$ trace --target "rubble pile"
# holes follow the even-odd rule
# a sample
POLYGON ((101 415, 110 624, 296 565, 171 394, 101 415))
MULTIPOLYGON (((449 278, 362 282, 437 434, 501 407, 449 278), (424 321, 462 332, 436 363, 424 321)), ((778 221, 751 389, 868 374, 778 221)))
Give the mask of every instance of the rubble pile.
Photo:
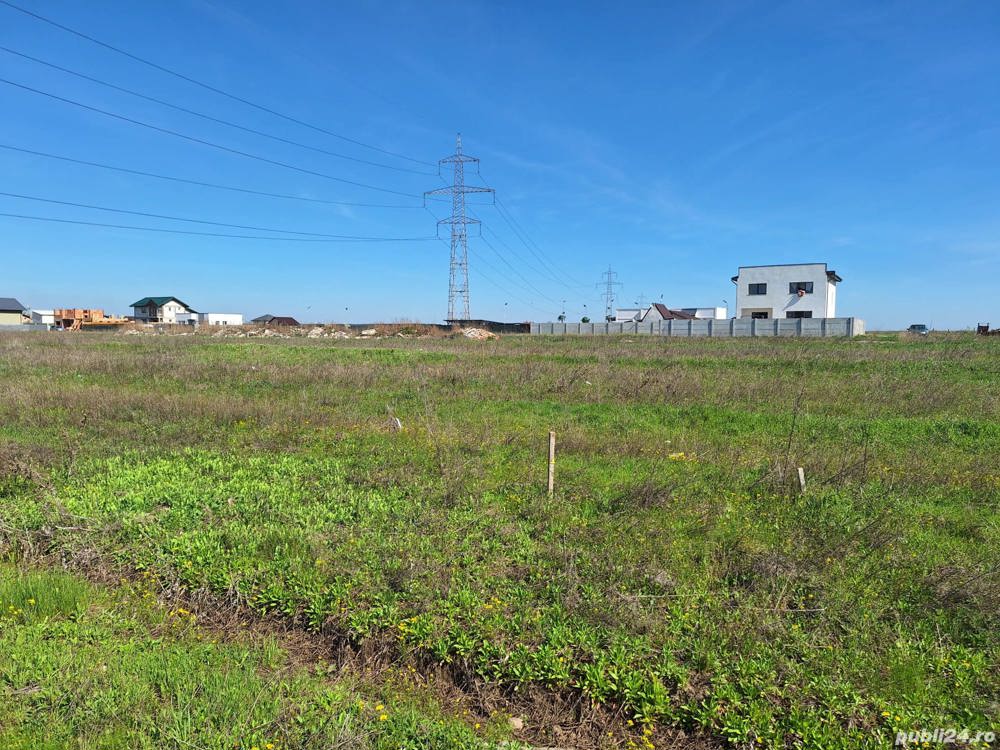
POLYGON ((477 340, 489 340, 498 338, 497 334, 484 329, 474 328, 470 328, 462 330, 462 335, 467 338, 477 340))
POLYGON ((454 329, 448 331, 433 327, 406 326, 399 331, 397 326, 388 325, 384 328, 366 328, 357 332, 345 326, 335 325, 315 325, 275 328, 256 326, 204 326, 193 329, 187 326, 172 326, 166 327, 151 325, 123 329, 120 335, 206 335, 215 338, 277 338, 284 339, 297 338, 342 340, 349 339, 372 340, 392 337, 405 338, 420 338, 443 337, 461 337, 481 341, 499 338, 496 333, 480 328, 454 329))

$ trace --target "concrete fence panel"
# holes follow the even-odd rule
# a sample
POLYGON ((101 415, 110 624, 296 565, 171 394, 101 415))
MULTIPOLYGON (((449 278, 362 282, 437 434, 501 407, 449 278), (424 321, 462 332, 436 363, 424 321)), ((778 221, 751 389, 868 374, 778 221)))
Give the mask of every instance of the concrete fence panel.
MULTIPOLYGON (((726 320, 701 319, 642 322, 635 321, 591 323, 544 322, 530 323, 530 334, 535 335, 644 335, 678 337, 851 337, 865 334, 865 323, 861 318, 846 318, 764 319, 735 318, 726 320)), ((20 330, 29 326, 18 326, 20 330)))
POLYGON ((770 319, 735 318, 727 320, 700 319, 641 322, 636 321, 591 323, 544 322, 530 323, 530 334, 535 335, 620 335, 624 334, 681 337, 848 337, 864 335, 865 325, 863 319, 853 318, 770 319))

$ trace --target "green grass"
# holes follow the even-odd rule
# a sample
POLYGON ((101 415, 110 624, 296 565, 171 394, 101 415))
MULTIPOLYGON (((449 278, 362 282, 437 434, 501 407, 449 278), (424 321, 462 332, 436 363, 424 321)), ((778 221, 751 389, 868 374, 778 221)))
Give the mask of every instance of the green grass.
POLYGON ((0 697, 4 708, 0 720, 0 746, 7 748, 227 748, 394 748, 399 747, 474 748, 491 746, 458 720, 448 718, 427 699, 418 704, 411 696, 382 704, 375 688, 349 676, 329 677, 318 663, 316 670, 292 665, 274 637, 247 637, 200 626, 197 615, 180 606, 166 607, 157 602, 152 578, 99 589, 62 571, 23 572, 2 564, 0 574, 0 697))
POLYGON ((997 727, 1000 695, 997 685, 1000 456, 1000 345, 970 337, 836 341, 689 341, 505 338, 493 343, 443 340, 238 343, 41 336, 0 338, 0 383, 10 387, 0 406, 7 469, 0 478, 0 520, 10 554, 25 561, 40 550, 74 559, 97 552, 122 566, 278 616, 320 635, 391 646, 398 659, 499 685, 514 695, 540 687, 624 710, 639 726, 683 728, 739 747, 881 747, 900 729, 997 727), (558 433, 557 494, 543 494, 545 439, 550 428, 558 433), (799 494, 793 474, 806 469, 808 491, 799 494), (403 433, 387 428, 390 414, 403 420, 403 433))

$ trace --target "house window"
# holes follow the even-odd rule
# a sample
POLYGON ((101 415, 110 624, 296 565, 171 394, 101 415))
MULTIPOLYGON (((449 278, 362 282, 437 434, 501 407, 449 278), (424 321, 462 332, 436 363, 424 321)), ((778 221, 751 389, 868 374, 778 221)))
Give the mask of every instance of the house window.
POLYGON ((753 283, 749 285, 748 295, 765 295, 767 292, 767 283, 753 283))
POLYGON ((804 293, 813 293, 814 283, 810 281, 808 282, 789 282, 789 294, 796 294, 800 291, 804 293))
POLYGON ((757 312, 751 312, 751 319, 768 319, 768 313, 763 311, 759 311, 757 312))
POLYGON ((812 318, 813 314, 812 311, 789 311, 786 315, 787 318, 812 318))

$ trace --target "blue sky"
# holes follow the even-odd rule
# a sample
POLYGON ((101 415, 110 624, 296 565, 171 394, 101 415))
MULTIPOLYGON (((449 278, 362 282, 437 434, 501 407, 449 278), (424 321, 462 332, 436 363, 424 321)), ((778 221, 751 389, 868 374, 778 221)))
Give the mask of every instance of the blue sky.
MULTIPOLYGON (((352 139, 431 163, 451 153, 459 130, 468 153, 482 158, 480 181, 493 187, 524 236, 520 237, 493 205, 473 207, 485 229, 470 241, 472 315, 487 318, 551 320, 564 306, 570 318, 604 313, 596 283, 609 264, 620 276, 620 303, 663 300, 674 307, 734 303, 732 277, 739 265, 825 261, 841 275, 837 313, 864 317, 872 329, 919 322, 957 329, 1000 318, 1000 5, 989 2, 458 3, 177 0, 13 1, 35 12, 211 85, 352 139)), ((442 184, 433 169, 296 125, 150 68, 0 5, 0 46, 206 114, 317 148, 429 175, 367 165, 281 143, 130 96, 0 51, 0 78, 313 172, 382 188, 377 191, 256 161, 82 109, 0 83, 0 144, 183 178, 328 201, 406 205, 402 208, 371 208, 256 196, 98 169, 0 148, 3 192, 232 224, 321 234, 422 239, 435 234, 435 219, 417 196, 442 184)), ((36 307, 89 306, 121 312, 142 295, 174 294, 200 310, 288 314, 307 320, 442 320, 447 306, 448 247, 441 242, 315 243, 179 235, 0 218, 0 293, 36 307)), ((0 213, 222 233, 259 233, 0 197, 0 213)), ((448 205, 430 204, 439 219, 448 205)))

